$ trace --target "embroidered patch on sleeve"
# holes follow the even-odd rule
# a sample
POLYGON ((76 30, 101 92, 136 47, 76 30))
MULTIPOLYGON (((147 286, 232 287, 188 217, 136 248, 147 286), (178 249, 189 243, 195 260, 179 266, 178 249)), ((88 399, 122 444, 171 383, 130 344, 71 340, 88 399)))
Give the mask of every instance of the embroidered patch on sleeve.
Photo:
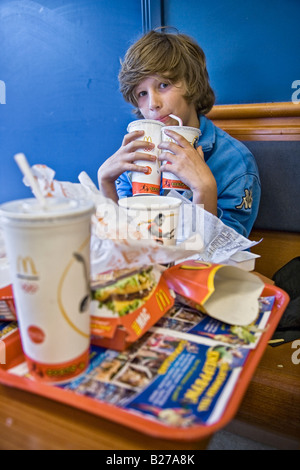
POLYGON ((245 196, 242 197, 242 201, 239 205, 235 206, 238 209, 243 209, 241 208, 247 209, 251 209, 252 207, 253 199, 252 194, 252 190, 245 189, 245 196))

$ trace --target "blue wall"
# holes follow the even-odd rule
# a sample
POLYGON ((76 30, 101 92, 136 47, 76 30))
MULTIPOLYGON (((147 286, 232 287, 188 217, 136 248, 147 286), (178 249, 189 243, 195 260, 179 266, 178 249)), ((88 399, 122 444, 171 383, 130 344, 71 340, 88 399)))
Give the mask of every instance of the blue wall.
POLYGON ((300 79, 300 36, 299 32, 300 0, 188 0, 184 2, 180 0, 164 0, 165 24, 175 26, 181 31, 194 37, 202 47, 206 55, 211 84, 215 91, 218 104, 250 103, 263 102, 284 102, 291 101, 293 90, 291 86, 294 80, 300 79))
MULTIPOLYGON (((134 118, 129 105, 125 103, 118 89, 119 60, 130 45, 142 32, 141 0, 49 0, 29 1, 0 0, 0 84, 6 83, 6 104, 0 104, 0 202, 21 197, 31 197, 31 191, 22 184, 22 176, 13 159, 14 153, 25 152, 30 164, 43 163, 56 170, 56 179, 77 182, 78 175, 83 169, 96 181, 97 170, 101 163, 120 146, 128 122, 134 118)), ((211 82, 216 94, 218 104, 284 101, 291 101, 291 83, 300 79, 300 36, 298 32, 300 13, 300 0, 294 0, 180 0, 163 0, 165 24, 172 25, 196 38, 206 53, 211 82)), ((152 0, 152 6, 159 3, 152 0)))
POLYGON ((0 78, 6 85, 6 104, 0 104, 0 202, 21 197, 31 197, 31 191, 23 185, 21 173, 13 159, 15 153, 24 151, 30 164, 43 163, 55 169, 57 179, 78 182, 78 175, 83 169, 95 180, 98 166, 120 146, 128 122, 133 119, 130 107, 125 103, 118 89, 118 79, 119 61, 134 38, 142 32, 141 7, 140 0, 113 1, 101 0, 72 0, 6 1, 0 0, 0 78))

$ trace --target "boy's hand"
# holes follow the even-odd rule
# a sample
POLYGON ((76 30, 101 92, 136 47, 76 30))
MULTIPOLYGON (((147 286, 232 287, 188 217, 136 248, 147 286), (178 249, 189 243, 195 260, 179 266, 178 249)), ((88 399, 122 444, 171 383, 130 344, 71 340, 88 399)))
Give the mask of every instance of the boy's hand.
POLYGON ((174 174, 193 191, 193 202, 201 204, 204 204, 206 210, 216 215, 217 211, 217 188, 215 179, 208 165, 205 163, 204 156, 201 146, 196 149, 182 136, 174 131, 169 130, 165 130, 164 133, 176 141, 174 142, 163 142, 158 146, 162 151, 158 159, 162 161, 167 160, 171 165, 166 163, 160 167, 161 171, 168 171, 174 174))
POLYGON ((136 171, 145 173, 149 170, 144 166, 138 165, 134 163, 137 160, 154 161, 156 160, 156 156, 149 153, 143 153, 137 150, 144 149, 150 152, 155 146, 154 144, 146 141, 136 140, 144 135, 144 131, 134 131, 125 135, 121 146, 118 151, 105 161, 98 170, 98 179, 99 187, 105 196, 111 197, 116 201, 115 194, 116 194, 114 184, 117 178, 126 171, 136 171))

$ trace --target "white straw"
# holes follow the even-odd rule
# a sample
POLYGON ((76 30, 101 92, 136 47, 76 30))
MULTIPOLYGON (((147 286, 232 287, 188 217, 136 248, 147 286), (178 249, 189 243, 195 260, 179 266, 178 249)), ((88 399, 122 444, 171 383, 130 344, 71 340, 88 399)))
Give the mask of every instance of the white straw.
POLYGON ((92 190, 97 190, 98 192, 98 188, 97 187, 88 174, 84 171, 83 171, 79 174, 78 178, 81 184, 82 184, 88 187, 92 190))
POLYGON ((46 199, 44 197, 41 192, 39 187, 32 173, 32 172, 25 155, 23 153, 19 153, 14 156, 14 158, 24 176, 26 177, 34 195, 37 198, 41 205, 43 209, 46 209, 47 203, 46 199))
POLYGON ((179 124, 179 126, 182 126, 183 124, 181 119, 175 115, 171 114, 168 115, 175 120, 177 120, 179 124))

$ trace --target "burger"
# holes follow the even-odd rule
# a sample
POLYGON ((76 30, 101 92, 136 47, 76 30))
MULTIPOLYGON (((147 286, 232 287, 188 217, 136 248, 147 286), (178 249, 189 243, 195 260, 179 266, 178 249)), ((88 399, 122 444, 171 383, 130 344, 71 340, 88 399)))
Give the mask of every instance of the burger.
POLYGON ((142 306, 149 298, 157 285, 157 281, 152 267, 148 267, 132 272, 124 272, 118 276, 102 285, 99 277, 96 282, 92 283, 91 289, 92 293, 92 303, 94 304, 93 315, 111 317, 122 317, 132 312, 142 306))

